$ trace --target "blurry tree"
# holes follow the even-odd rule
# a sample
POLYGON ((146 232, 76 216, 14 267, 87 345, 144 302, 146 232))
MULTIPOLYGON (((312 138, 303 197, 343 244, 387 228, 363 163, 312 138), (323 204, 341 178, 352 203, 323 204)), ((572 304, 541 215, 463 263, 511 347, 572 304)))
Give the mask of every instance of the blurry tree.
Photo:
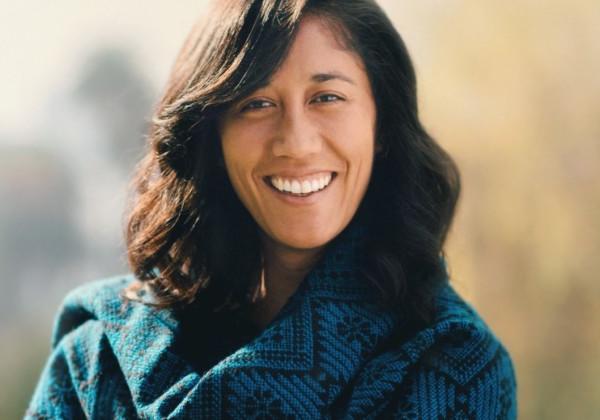
POLYGON ((144 75, 132 62, 131 54, 124 49, 109 47, 105 47, 95 51, 86 61, 79 80, 73 93, 73 98, 77 103, 90 109, 99 126, 106 130, 104 135, 108 153, 106 157, 128 176, 137 160, 141 157, 140 153, 144 144, 144 136, 151 106, 151 91, 145 82, 144 75))
POLYGON ((141 156, 146 128, 150 112, 152 93, 128 51, 120 48, 101 47, 85 60, 79 76, 50 99, 44 115, 32 116, 32 129, 39 120, 43 123, 31 134, 37 139, 35 147, 16 147, 0 151, 0 280, 2 287, 0 298, 0 335, 4 344, 0 349, 0 371, 2 377, 0 399, 0 418, 18 418, 22 416, 49 351, 49 338, 53 316, 67 291, 84 282, 126 271, 122 235, 122 216, 125 206, 126 186, 136 160, 141 156))
POLYGON ((68 264, 80 258, 81 238, 72 222, 74 198, 73 185, 67 174, 61 161, 51 154, 30 148, 11 147, 3 149, 0 153, 0 231, 0 275, 2 279, 2 292, 0 296, 0 322, 13 321, 13 317, 23 315, 23 303, 29 303, 29 298, 38 298, 47 293, 46 288, 51 285, 56 277, 60 275, 68 264), (39 287, 37 294, 28 292, 35 287, 39 287))
POLYGON ((73 221, 75 194, 73 183, 60 158, 48 152, 31 147, 14 147, 0 148, 0 282, 2 289, 0 296, 0 334, 2 341, 0 356, 1 387, 3 391, 0 395, 0 418, 20 418, 39 375, 43 360, 48 354, 49 322, 40 327, 40 320, 50 320, 60 293, 56 286, 72 273, 78 271, 74 267, 82 256, 81 249, 82 239, 73 221))
POLYGON ((75 222, 84 236, 84 247, 88 264, 86 276, 104 276, 126 271, 122 234, 122 216, 125 207, 126 187, 136 162, 141 156, 150 113, 153 94, 131 52, 124 47, 99 46, 82 63, 80 74, 61 94, 53 99, 49 104, 43 131, 53 139, 51 145, 63 156, 75 184, 77 209, 75 222))

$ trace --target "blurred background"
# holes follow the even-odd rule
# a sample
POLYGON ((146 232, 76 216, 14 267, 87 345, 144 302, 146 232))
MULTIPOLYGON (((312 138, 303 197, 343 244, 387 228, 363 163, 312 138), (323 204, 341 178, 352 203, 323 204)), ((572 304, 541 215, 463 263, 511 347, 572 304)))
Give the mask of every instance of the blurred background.
MULTIPOLYGON (((453 155, 463 174, 463 193, 447 249, 454 286, 475 306, 511 352, 517 371, 520 419, 585 419, 600 414, 600 223, 600 3, 596 0, 483 1, 473 0, 380 0, 409 47, 418 75, 422 119, 432 135, 453 155)), ((1 0, 0 29, 0 357, 0 419, 21 418, 49 352, 49 341, 53 317, 63 296, 76 285, 127 271, 123 247, 122 226, 128 179, 143 150, 148 122, 178 49, 192 24, 206 6, 206 1, 149 2, 140 0, 107 0, 100 2, 24 0, 20 2, 1 0)))

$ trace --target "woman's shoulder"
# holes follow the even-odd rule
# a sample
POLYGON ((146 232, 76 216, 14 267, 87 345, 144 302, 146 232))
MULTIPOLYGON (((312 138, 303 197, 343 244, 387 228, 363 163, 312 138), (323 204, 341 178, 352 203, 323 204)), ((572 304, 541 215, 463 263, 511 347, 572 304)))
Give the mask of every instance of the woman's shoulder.
POLYGON ((422 339, 426 337, 431 337, 426 341, 432 344, 442 341, 449 340, 455 345, 459 345, 458 337, 465 337, 477 338, 484 340, 481 344, 485 343, 493 347, 501 347, 502 345, 491 329, 471 304, 461 297, 448 282, 441 289, 436 298, 436 310, 434 321, 427 327, 418 332, 416 336, 422 339))
POLYGON ((52 338, 52 347, 55 347, 62 338, 85 324, 89 321, 96 321, 105 318, 111 312, 108 308, 120 304, 121 294, 124 289, 134 280, 132 275, 123 275, 100 279, 77 286, 66 294, 59 307, 55 317, 52 338))
POLYGON ((474 381, 479 382, 487 380, 493 376, 511 381, 510 386, 514 386, 514 370, 509 353, 501 341, 473 307, 462 298, 450 285, 446 285, 441 291, 437 299, 437 312, 434 323, 430 326, 420 331, 411 339, 403 345, 404 349, 413 349, 420 355, 419 362, 422 369, 437 373, 447 379, 463 385, 474 381))
POLYGON ((157 323, 174 329, 174 319, 169 310, 162 310, 147 304, 152 302, 151 294, 142 284, 136 295, 136 299, 132 301, 129 286, 139 282, 132 274, 124 274, 100 279, 83 284, 73 289, 67 293, 60 306, 55 317, 52 338, 52 347, 55 347, 62 338, 80 328, 87 323, 98 323, 106 333, 142 322, 146 324, 157 323))
POLYGON ((120 326, 125 325, 131 318, 131 311, 121 293, 134 281, 132 275, 122 275, 95 281, 76 287, 65 296, 56 316, 52 337, 52 349, 24 418, 86 418, 100 406, 107 411, 102 414, 112 418, 131 418, 135 416, 128 388, 124 380, 120 361, 116 356, 120 347, 114 337, 122 336, 120 326), (112 404, 105 404, 110 400, 112 404))
POLYGON ((379 355, 368 362, 359 376, 350 405, 349 412, 355 414, 370 412, 373 407, 360 407, 360 394, 377 392, 381 402, 377 410, 383 418, 453 418, 500 419, 516 417, 516 383, 513 365, 508 351, 472 306, 460 297, 448 283, 437 296, 437 311, 435 319, 431 324, 398 340, 379 355))
MULTIPOLYGON (((463 299, 451 286, 447 285, 441 292, 438 298, 438 311, 435 322, 431 327, 420 332, 409 342, 405 344, 405 349, 420 349, 420 358, 415 361, 408 388, 397 391, 401 394, 405 392, 404 401, 412 393, 427 389, 435 389, 440 404, 437 409, 444 418, 461 416, 465 415, 469 418, 516 418, 516 379, 514 367, 508 351, 500 340, 472 306, 463 299)), ((414 399, 413 408, 419 413, 423 413, 430 409, 423 400, 414 399)))

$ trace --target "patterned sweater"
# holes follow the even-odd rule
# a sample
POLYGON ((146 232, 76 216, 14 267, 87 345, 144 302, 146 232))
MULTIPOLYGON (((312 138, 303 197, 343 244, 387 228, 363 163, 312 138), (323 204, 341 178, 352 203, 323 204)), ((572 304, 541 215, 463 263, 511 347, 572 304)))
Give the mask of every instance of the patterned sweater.
POLYGON ((427 419, 516 419, 516 386, 513 366, 506 350, 473 309, 446 284, 437 297, 437 315, 433 325, 407 335, 410 326, 396 315, 375 305, 375 296, 356 270, 352 243, 341 242, 309 275, 275 318, 263 331, 256 330, 240 316, 209 313, 200 309, 178 313, 122 298, 121 291, 133 280, 132 276, 114 277, 78 287, 66 297, 56 319, 51 352, 25 416, 29 419, 115 418, 120 419, 217 419, 370 418, 427 419))

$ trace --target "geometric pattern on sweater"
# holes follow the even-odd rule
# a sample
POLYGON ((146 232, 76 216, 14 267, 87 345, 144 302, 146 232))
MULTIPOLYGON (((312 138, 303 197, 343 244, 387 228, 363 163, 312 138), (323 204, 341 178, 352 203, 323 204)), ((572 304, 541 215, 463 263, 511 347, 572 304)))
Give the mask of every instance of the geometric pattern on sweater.
POLYGON ((229 357, 228 362, 240 367, 247 366, 274 368, 286 370, 305 370, 313 365, 312 332, 310 328, 311 314, 309 302, 305 301, 298 305, 297 312, 283 319, 256 339, 255 346, 248 348, 243 348, 229 357), (256 360, 251 353, 258 351, 270 356, 262 360, 256 360))
POLYGON ((168 418, 233 419, 300 418, 381 418, 426 419, 454 418, 503 419, 516 417, 515 378, 512 363, 505 349, 473 309, 446 284, 437 298, 438 309, 434 324, 399 342, 394 341, 405 324, 397 315, 376 305, 376 297, 356 268, 360 257, 359 236, 350 230, 344 233, 286 303, 275 319, 257 336, 229 353, 220 355, 217 363, 205 371, 198 371, 177 348, 181 322, 172 310, 161 310, 123 299, 120 293, 133 279, 129 276, 107 279, 77 288, 66 297, 56 319, 50 355, 26 414, 26 418, 168 418))
POLYGON ((363 418, 439 419, 454 418, 481 419, 516 418, 515 382, 513 366, 509 355, 473 310, 450 288, 445 288, 438 298, 438 322, 431 327, 421 331, 397 349, 370 360, 358 376, 347 406, 345 416, 352 418, 363 418), (378 404, 378 401, 395 401, 392 405, 378 404))

